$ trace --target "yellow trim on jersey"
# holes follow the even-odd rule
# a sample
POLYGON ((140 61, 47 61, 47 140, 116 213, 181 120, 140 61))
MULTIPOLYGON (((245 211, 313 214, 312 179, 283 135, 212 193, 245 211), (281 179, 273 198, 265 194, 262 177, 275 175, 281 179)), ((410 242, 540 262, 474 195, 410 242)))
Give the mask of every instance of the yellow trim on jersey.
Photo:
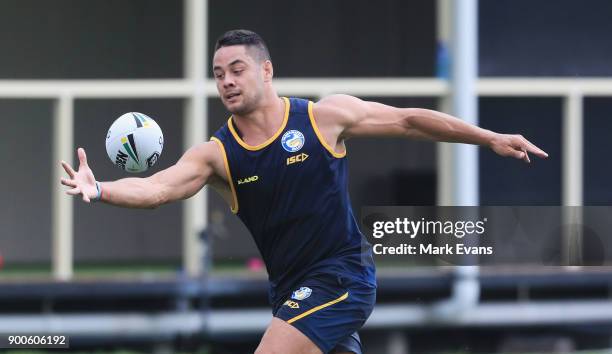
POLYGON ((237 196, 236 191, 234 186, 227 156, 223 143, 219 139, 215 137, 211 137, 211 140, 216 142, 220 146, 222 153, 226 172, 228 180, 232 195, 232 205, 230 205, 230 210, 231 208, 232 213, 237 214, 239 208, 237 196))
POLYGON ((349 294, 347 291, 346 293, 336 299, 326 303, 313 308, 307 311, 288 320, 287 323, 291 324, 292 323, 315 312, 330 306, 344 300, 348 298, 349 294))
POLYGON ((332 155, 337 158, 341 158, 346 156, 346 150, 340 153, 336 152, 325 140, 318 127, 315 120, 313 112, 313 102, 309 100, 308 105, 308 114, 313 128, 318 139, 325 149, 329 151, 332 155))
POLYGON ((260 144, 255 146, 249 145, 240 138, 235 129, 232 120, 232 116, 228 120, 228 125, 229 129, 237 142, 244 148, 250 151, 256 151, 261 149, 271 144, 281 133, 285 128, 287 124, 290 108, 290 102, 287 97, 282 97, 285 102, 285 111, 283 121, 280 127, 274 135, 264 142, 260 144))

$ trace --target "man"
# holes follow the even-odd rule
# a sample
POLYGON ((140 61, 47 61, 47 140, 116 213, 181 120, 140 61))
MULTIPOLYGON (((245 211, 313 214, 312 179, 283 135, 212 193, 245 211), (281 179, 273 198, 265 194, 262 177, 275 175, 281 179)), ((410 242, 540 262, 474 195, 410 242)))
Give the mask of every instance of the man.
POLYGON ((397 108, 344 95, 332 95, 314 103, 301 99, 279 97, 272 84, 273 68, 269 53, 262 39, 252 31, 234 30, 226 33, 217 41, 213 62, 214 76, 222 102, 233 115, 211 140, 190 148, 175 165, 148 178, 127 178, 111 182, 98 183, 88 166, 84 149, 78 149, 80 164, 78 171, 61 162, 70 178, 60 181, 71 188, 67 193, 81 196, 85 202, 96 200, 119 206, 137 208, 154 208, 167 203, 188 198, 209 184, 222 196, 251 232, 266 264, 270 282, 270 298, 274 316, 255 353, 362 353, 357 331, 371 314, 375 300, 376 280, 370 247, 357 227, 348 196, 345 140, 366 136, 415 138, 489 146, 498 154, 529 161, 528 152, 544 158, 548 155, 521 136, 500 134, 476 127, 443 113, 417 108, 397 108))

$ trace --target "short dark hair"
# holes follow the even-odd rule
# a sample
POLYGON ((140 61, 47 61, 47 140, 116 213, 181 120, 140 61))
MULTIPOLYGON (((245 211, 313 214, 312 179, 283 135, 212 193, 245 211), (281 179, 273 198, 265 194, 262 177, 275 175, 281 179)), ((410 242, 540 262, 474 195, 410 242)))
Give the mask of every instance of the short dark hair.
POLYGON ((215 53, 219 48, 237 45, 245 45, 249 49, 256 49, 258 58, 255 58, 262 61, 271 59, 268 48, 262 38, 256 33, 252 31, 241 29, 233 30, 225 32, 216 42, 215 53))

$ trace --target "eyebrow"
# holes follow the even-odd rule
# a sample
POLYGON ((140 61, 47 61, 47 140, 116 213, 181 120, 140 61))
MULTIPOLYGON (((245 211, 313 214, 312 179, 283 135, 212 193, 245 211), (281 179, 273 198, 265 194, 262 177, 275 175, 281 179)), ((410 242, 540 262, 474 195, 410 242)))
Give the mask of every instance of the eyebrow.
MULTIPOLYGON (((231 66, 230 67, 237 64, 245 64, 246 66, 246 62, 240 59, 237 59, 233 61, 227 66, 231 66)), ((213 70, 222 69, 220 66, 215 66, 214 65, 213 70)))
POLYGON ((244 61, 240 59, 237 59, 233 61, 229 64, 229 66, 233 66, 233 65, 241 63, 246 65, 246 61, 245 63, 244 61))

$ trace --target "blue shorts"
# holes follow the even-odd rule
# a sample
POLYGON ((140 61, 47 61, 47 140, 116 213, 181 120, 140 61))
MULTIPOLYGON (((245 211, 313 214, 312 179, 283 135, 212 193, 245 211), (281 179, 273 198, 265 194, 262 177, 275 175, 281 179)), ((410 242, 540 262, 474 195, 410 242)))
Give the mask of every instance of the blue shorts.
POLYGON ((317 274, 301 281, 294 288, 292 293, 285 300, 278 303, 274 309, 274 316, 291 324, 313 341, 324 353, 345 352, 362 353, 361 343, 357 332, 363 325, 373 310, 376 297, 376 288, 363 282, 350 279, 346 277, 322 274, 317 274))

